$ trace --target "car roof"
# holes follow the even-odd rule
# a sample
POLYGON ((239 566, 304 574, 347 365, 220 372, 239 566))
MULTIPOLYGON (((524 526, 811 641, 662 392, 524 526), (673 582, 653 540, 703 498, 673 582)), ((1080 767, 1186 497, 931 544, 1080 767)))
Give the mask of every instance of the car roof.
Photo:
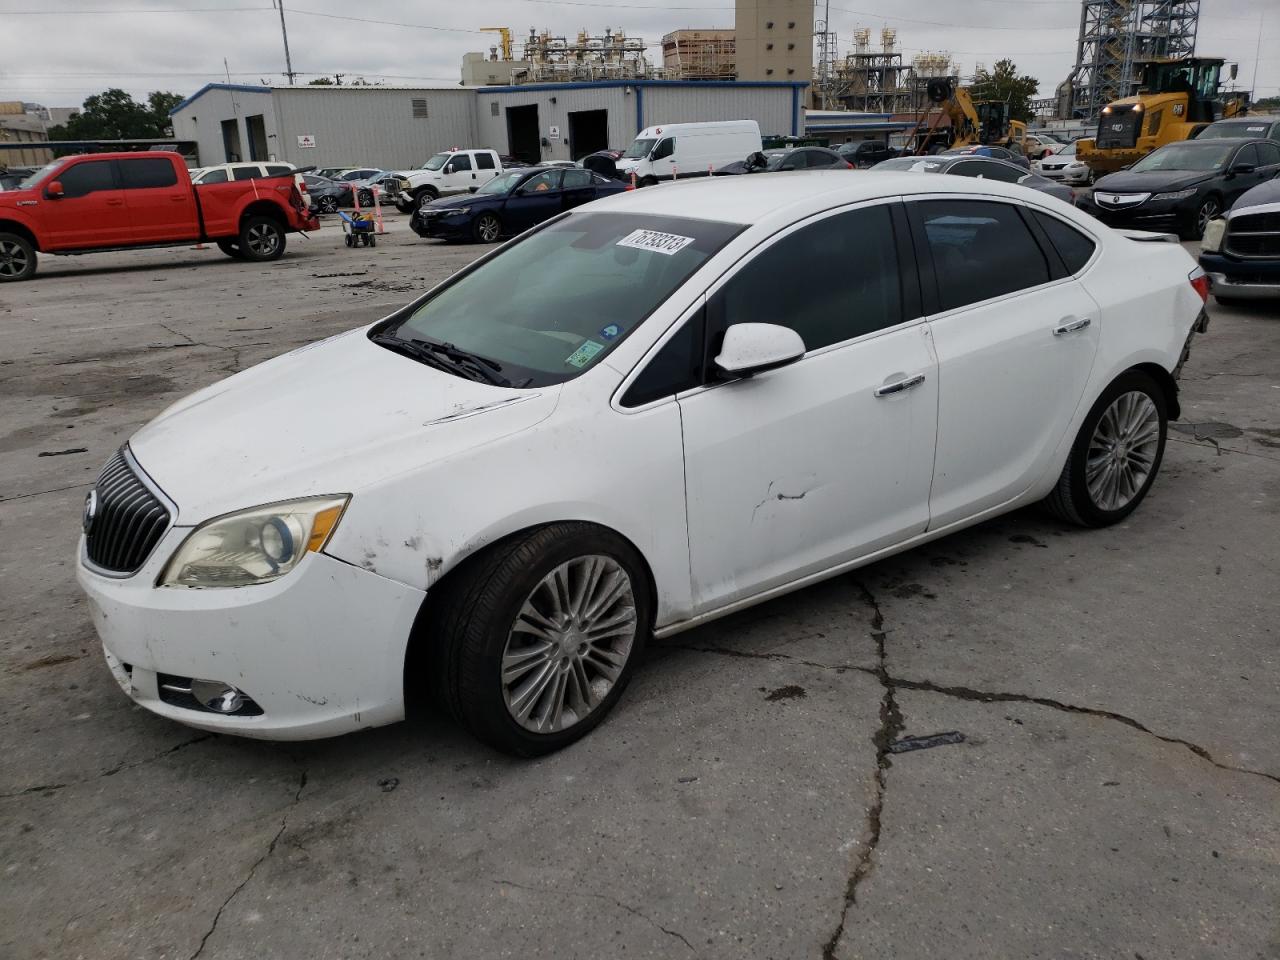
POLYGON ((774 216, 807 216, 811 212, 871 199, 929 193, 985 194, 1000 198, 1028 200, 1028 190, 1017 185, 962 177, 924 177, 909 171, 884 171, 874 176, 851 176, 846 170, 813 170, 742 177, 698 178, 615 194, 593 204, 591 210, 647 214, 745 224, 757 223, 774 216))

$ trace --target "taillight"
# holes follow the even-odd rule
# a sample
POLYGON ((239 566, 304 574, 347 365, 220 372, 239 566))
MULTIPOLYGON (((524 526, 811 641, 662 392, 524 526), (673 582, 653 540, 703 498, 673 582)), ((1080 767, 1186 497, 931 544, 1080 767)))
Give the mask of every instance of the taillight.
POLYGON ((851 162, 846 161, 846 168, 849 169, 854 169, 854 164, 850 163, 851 162))
POLYGON ((1207 302, 1209 296, 1211 283, 1207 274, 1201 268, 1197 267, 1189 274, 1188 278, 1191 285, 1198 294, 1203 302, 1207 302))

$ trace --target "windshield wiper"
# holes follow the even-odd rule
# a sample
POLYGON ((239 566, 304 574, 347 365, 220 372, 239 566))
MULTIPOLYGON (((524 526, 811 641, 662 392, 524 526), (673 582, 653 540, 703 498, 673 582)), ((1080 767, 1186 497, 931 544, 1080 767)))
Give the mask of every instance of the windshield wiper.
POLYGON ((510 381, 497 372, 502 367, 495 362, 461 350, 449 344, 407 339, 388 334, 379 334, 370 338, 374 342, 433 367, 473 380, 481 380, 497 386, 510 386, 510 381))

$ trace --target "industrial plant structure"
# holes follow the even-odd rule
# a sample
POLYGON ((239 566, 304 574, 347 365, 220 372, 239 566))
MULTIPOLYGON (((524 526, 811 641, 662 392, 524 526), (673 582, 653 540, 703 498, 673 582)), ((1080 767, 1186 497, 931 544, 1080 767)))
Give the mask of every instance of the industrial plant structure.
POLYGON ((1082 0, 1076 63, 1067 79, 1059 86, 1057 114, 1060 119, 1096 120, 1102 108, 1112 101, 1131 95, 1135 91, 1142 61, 1157 58, 1182 58, 1194 54, 1201 0, 1082 0))
POLYGON ((662 42, 664 78, 671 80, 712 80, 731 81, 736 79, 736 37, 733 29, 682 29, 663 35, 662 42))

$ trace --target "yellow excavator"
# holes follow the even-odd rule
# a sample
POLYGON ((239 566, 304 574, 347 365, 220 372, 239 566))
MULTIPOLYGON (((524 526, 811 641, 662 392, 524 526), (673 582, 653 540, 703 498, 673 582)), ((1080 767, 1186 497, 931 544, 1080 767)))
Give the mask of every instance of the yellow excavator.
MULTIPOLYGON (((1244 113, 1248 97, 1243 92, 1223 98, 1219 91, 1220 75, 1225 62, 1222 58, 1157 59, 1142 62, 1137 94, 1111 102, 1101 110, 1097 137, 1077 140, 1076 157, 1089 165, 1095 176, 1121 170, 1166 143, 1189 139, 1210 122, 1244 113)), ((1238 66, 1232 63, 1229 76, 1234 80, 1238 66)))
POLYGON ((927 124, 927 115, 921 118, 916 127, 906 138, 912 153, 923 154, 940 147, 951 148, 975 145, 1003 146, 1017 153, 1025 153, 1026 123, 1010 118, 1009 105, 1002 101, 974 101, 968 88, 954 86, 947 78, 933 78, 926 85, 926 95, 931 103, 940 108, 927 124), (943 116, 950 120, 950 130, 939 128, 943 116))

